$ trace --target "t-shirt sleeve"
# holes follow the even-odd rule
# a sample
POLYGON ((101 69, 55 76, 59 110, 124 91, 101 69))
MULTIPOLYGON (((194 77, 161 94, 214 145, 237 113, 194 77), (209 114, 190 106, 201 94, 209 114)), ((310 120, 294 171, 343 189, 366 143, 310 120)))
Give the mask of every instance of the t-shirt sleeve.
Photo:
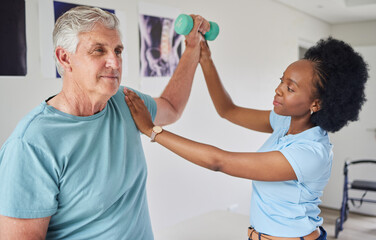
POLYGON ((309 142, 295 143, 281 150, 280 151, 290 163, 300 183, 307 182, 314 182, 320 179, 328 179, 330 175, 331 163, 328 151, 325 148, 321 143, 311 141, 309 142))
MULTIPOLYGON (((135 92, 144 102, 151 115, 152 119, 152 121, 154 121, 156 116, 157 110, 157 105, 155 101, 151 96, 140 92, 131 88, 128 88, 131 90, 135 92)), ((123 87, 122 88, 123 90, 123 87)))
POLYGON ((17 218, 39 218, 51 216, 56 212, 58 204, 57 197, 59 192, 58 183, 58 171, 54 165, 52 159, 39 149, 19 139, 9 139, 0 150, 0 214, 6 216, 17 218))

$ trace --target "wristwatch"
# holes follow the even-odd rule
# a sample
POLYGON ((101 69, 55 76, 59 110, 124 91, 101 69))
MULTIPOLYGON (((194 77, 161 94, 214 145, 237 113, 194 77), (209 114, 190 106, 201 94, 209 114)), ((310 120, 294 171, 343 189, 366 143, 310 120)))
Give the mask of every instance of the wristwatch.
POLYGON ((158 134, 162 132, 163 131, 162 127, 158 126, 154 126, 152 130, 151 137, 151 142, 155 142, 155 138, 157 135, 158 134))

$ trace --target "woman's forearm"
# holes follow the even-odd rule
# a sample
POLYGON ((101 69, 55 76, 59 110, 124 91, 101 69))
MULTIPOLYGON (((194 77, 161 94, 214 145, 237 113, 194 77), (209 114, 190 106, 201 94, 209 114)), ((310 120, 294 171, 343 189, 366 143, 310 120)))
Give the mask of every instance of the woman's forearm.
POLYGON ((235 106, 234 105, 230 96, 225 89, 220 79, 219 75, 213 62, 211 58, 206 58, 208 59, 201 60, 200 63, 205 79, 208 89, 210 95, 217 112, 221 117, 225 117, 226 113, 235 106))
POLYGON ((164 129, 163 132, 159 134, 155 137, 155 141, 181 157, 193 163, 211 170, 216 171, 221 171, 222 162, 221 159, 225 159, 223 155, 227 152, 213 146, 201 143, 196 142, 174 134, 164 129))
POLYGON ((225 89, 222 83, 221 83, 219 75, 211 58, 212 57, 201 57, 200 62, 205 78, 205 79, 211 98, 218 113, 221 117, 226 119, 235 124, 252 130, 271 133, 272 129, 270 125, 269 118, 270 111, 266 111, 258 110, 250 108, 246 108, 240 107, 234 104, 230 96, 225 89))
POLYGON ((232 176, 248 179, 264 181, 274 181, 297 180, 296 176, 291 166, 282 153, 278 151, 258 153, 238 153, 226 151, 213 146, 193 141, 174 134, 168 131, 164 130, 154 138, 155 141, 181 157, 199 166, 215 171, 219 171, 232 176))

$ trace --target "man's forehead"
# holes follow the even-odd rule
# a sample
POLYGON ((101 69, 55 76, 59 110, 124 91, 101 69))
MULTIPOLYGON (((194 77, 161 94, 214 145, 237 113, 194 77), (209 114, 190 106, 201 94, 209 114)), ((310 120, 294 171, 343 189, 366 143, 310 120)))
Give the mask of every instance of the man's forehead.
POLYGON ((120 35, 117 30, 113 29, 95 29, 95 28, 91 31, 87 32, 83 32, 79 34, 79 42, 86 46, 90 47, 93 46, 102 46, 119 47, 123 48, 123 45, 121 41, 120 35))
MULTIPOLYGON (((87 44, 91 47, 106 47, 110 45, 107 43, 95 42, 91 42, 93 43, 89 43, 87 44)), ((119 48, 124 48, 122 43, 121 43, 114 45, 114 47, 119 48)))

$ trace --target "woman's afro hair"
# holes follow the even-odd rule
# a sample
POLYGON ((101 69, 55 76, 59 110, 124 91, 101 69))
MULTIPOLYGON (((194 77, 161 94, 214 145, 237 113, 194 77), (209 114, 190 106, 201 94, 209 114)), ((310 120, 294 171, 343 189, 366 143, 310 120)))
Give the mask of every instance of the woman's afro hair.
POLYGON ((327 39, 322 39, 314 46, 308 49, 303 59, 309 60, 314 63, 315 81, 315 86, 316 90, 315 97, 320 100, 320 110, 311 115, 311 122, 329 132, 336 132, 349 123, 349 121, 354 121, 358 120, 358 116, 362 106, 366 100, 364 91, 366 82, 368 78, 368 66, 360 55, 349 45, 342 41, 330 37, 327 39))

